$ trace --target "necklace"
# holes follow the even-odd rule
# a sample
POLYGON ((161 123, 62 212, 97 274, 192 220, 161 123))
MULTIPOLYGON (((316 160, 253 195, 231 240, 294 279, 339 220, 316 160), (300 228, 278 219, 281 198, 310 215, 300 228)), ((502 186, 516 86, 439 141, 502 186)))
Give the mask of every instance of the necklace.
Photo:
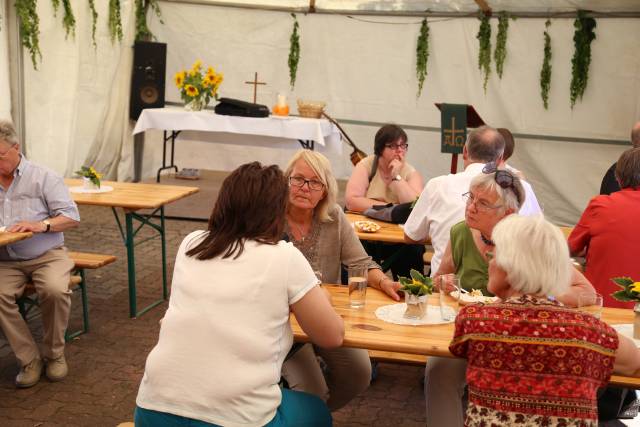
POLYGON ((293 226, 300 236, 299 241, 304 242, 307 237, 308 237, 309 233, 310 232, 304 233, 302 226, 299 225, 288 219, 287 223, 291 226, 293 226))
POLYGON ((495 246, 495 244, 492 240, 487 238, 481 233, 480 234, 481 239, 485 245, 490 246, 495 246))

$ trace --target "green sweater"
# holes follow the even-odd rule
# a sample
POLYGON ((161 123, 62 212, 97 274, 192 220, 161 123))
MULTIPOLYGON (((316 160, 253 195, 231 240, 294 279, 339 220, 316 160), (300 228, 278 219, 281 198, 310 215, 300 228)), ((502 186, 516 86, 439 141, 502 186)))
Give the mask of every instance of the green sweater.
POLYGON ((488 276, 488 264, 482 256, 475 243, 470 229, 463 220, 451 228, 450 234, 450 238, 453 262, 456 269, 456 274, 459 278, 461 287, 467 290, 480 289, 484 295, 489 296, 493 295, 487 290, 488 276))

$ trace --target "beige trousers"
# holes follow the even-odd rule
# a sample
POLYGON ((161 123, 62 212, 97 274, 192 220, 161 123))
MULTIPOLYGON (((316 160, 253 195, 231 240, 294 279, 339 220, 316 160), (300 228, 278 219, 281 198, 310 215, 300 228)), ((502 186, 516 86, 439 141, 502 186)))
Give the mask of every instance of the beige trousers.
POLYGON ((324 400, 331 411, 340 409, 360 393, 368 388, 371 378, 371 364, 367 350, 341 347, 336 349, 328 350, 316 347, 310 344, 306 344, 282 365, 282 374, 292 390, 306 392, 317 396, 324 400), (321 357, 327 365, 327 372, 323 373, 316 355, 321 357))
POLYGON ((70 273, 74 266, 73 262, 68 256, 65 247, 60 247, 48 251, 38 258, 25 261, 0 261, 0 327, 4 333, 21 366, 24 366, 40 355, 45 358, 52 359, 59 357, 64 353, 65 340, 64 335, 67 327, 71 302, 69 287, 70 273), (20 314, 15 300, 21 296, 28 281, 32 281, 35 285, 39 300, 42 317, 44 333, 41 353, 35 342, 26 323, 20 314))
POLYGON ((463 427, 465 418, 465 405, 463 398, 466 382, 467 359, 458 358, 436 357, 428 356, 426 365, 424 390, 426 402, 426 422, 428 427, 463 427))

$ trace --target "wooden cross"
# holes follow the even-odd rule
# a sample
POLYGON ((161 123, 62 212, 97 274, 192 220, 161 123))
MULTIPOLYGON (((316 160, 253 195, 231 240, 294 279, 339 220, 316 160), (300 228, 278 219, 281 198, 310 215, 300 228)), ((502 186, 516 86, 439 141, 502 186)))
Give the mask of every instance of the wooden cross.
POLYGON ((254 81, 247 81, 243 82, 246 84, 250 84, 254 85, 253 97, 253 101, 254 105, 256 103, 257 95, 257 85, 266 85, 266 83, 264 82, 259 82, 258 80, 258 76, 257 72, 255 72, 254 81))

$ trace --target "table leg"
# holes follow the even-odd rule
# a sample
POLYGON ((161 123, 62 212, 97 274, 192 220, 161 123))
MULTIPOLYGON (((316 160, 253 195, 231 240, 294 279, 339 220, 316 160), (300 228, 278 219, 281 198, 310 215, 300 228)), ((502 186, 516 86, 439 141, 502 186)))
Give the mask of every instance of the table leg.
POLYGON ((165 226, 164 205, 160 209, 160 213, 161 223, 159 232, 161 236, 162 254, 162 265, 163 287, 163 299, 167 301, 168 295, 167 277, 166 260, 166 247, 165 226))
POLYGON ((167 132, 166 129, 163 133, 163 156, 162 167, 158 169, 157 174, 156 182, 160 182, 160 173, 165 170, 175 169, 176 173, 178 172, 178 168, 174 161, 175 145, 175 141, 180 132, 181 131, 171 131, 170 136, 167 136, 167 132), (171 143, 171 162, 168 166, 166 159, 167 143, 169 140, 171 143))
POLYGON ((305 149, 314 150, 314 145, 315 141, 313 140, 305 140, 299 139, 298 141, 304 150, 305 149))
POLYGON ((133 212, 126 211, 125 214, 126 231, 125 244, 127 251, 127 259, 129 294, 129 299, 130 317, 135 318, 137 314, 136 285, 135 258, 133 223, 133 212))

